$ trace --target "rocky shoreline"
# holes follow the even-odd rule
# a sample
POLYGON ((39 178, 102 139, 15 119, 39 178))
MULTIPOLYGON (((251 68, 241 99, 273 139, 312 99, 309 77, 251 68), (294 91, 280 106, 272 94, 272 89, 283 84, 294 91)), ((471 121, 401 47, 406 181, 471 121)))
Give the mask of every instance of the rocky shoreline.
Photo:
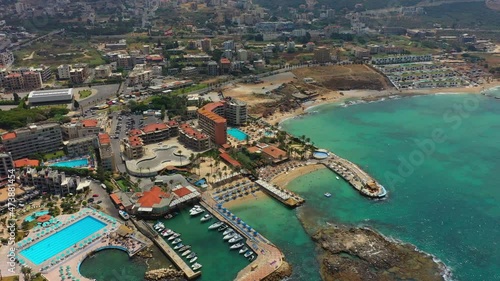
POLYGON ((322 279, 326 281, 335 280, 348 280, 353 281, 360 280, 407 280, 438 281, 447 280, 451 273, 442 262, 437 261, 430 255, 419 251, 412 245, 391 241, 382 235, 368 228, 360 228, 333 226, 321 229, 314 234, 312 238, 320 249, 322 253, 319 257, 322 279))

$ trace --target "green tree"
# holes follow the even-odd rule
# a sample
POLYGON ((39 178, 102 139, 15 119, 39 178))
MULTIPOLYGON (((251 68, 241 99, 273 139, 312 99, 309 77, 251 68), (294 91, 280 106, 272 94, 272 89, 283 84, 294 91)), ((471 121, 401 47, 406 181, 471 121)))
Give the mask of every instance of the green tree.
POLYGON ((79 108, 79 106, 80 106, 78 101, 76 100, 74 100, 73 103, 73 107, 75 108, 79 108))
POLYGON ((20 100, 20 99, 19 95, 15 92, 13 94, 13 98, 15 102, 19 102, 20 100))

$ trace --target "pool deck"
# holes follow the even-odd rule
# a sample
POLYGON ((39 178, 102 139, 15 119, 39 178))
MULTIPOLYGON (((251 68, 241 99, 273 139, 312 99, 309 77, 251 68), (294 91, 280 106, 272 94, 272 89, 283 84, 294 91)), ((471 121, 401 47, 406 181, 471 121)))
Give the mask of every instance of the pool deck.
MULTIPOLYGON (((106 248, 117 248, 126 251, 131 256, 143 249, 146 243, 139 239, 134 237, 127 238, 128 240, 109 239, 108 234, 115 232, 120 225, 115 219, 99 211, 88 208, 85 208, 77 213, 70 215, 61 215, 56 218, 63 223, 62 229, 86 217, 91 216, 107 224, 104 228, 96 232, 101 235, 94 238, 88 243, 71 254, 58 261, 53 258, 38 265, 34 264, 23 256, 18 253, 26 248, 29 248, 31 243, 35 244, 38 239, 44 240, 44 236, 40 237, 36 235, 41 232, 43 228, 33 231, 22 241, 28 241, 28 238, 31 238, 31 242, 25 246, 17 248, 18 258, 23 260, 26 266, 32 268, 34 272, 41 272, 44 277, 51 281, 57 280, 61 280, 61 267, 63 270, 63 274, 68 280, 68 272, 77 279, 91 281, 91 279, 82 276, 79 271, 79 267, 88 254, 106 248)), ((45 236, 45 238, 57 232, 57 228, 45 236)), ((18 263, 17 267, 20 272, 21 267, 18 263)))
POLYGON ((235 280, 242 281, 250 281, 261 280, 273 273, 283 264, 284 256, 281 251, 262 235, 258 234, 256 236, 250 235, 246 231, 242 230, 243 227, 236 222, 223 215, 217 207, 217 202, 209 195, 207 194, 202 197, 201 205, 205 208, 219 220, 224 222, 240 233, 242 235, 247 238, 245 242, 257 255, 257 258, 247 266, 241 270, 239 272, 235 280))

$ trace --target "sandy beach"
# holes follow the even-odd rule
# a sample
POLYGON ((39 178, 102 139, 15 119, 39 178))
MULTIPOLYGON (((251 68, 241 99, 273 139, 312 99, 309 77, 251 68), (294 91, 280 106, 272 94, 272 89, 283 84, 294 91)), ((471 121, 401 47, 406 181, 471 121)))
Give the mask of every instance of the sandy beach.
POLYGON ((313 101, 304 103, 302 107, 290 112, 278 113, 263 119, 267 122, 273 125, 277 125, 287 119, 302 115, 307 113, 307 109, 316 106, 330 103, 341 102, 347 99, 352 99, 354 98, 366 100, 374 100, 393 95, 408 96, 433 94, 440 93, 471 93, 478 94, 485 90, 500 86, 500 81, 494 81, 479 87, 468 87, 446 88, 409 89, 405 90, 400 90, 392 89, 377 91, 379 90, 356 90, 342 91, 342 95, 336 91, 332 91, 323 94, 313 101))
POLYGON ((238 197, 237 199, 224 203, 224 207, 229 209, 242 203, 246 203, 254 201, 267 196, 264 192, 259 190, 252 194, 247 195, 242 197, 238 197))
POLYGON ((275 177, 271 180, 271 183, 274 184, 278 185, 279 187, 286 188, 287 184, 289 183, 296 178, 315 171, 326 168, 324 165, 320 164, 314 164, 312 165, 306 165, 301 167, 295 168, 291 171, 284 173, 282 173, 275 177))

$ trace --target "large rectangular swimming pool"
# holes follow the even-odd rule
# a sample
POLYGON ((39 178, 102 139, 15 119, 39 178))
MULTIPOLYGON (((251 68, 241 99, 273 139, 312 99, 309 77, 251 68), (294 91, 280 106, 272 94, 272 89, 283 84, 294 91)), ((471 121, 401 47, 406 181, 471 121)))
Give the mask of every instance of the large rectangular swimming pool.
POLYGON ((229 128, 228 130, 227 128, 227 133, 233 137, 240 141, 242 141, 246 140, 247 136, 247 134, 240 130, 236 128, 229 128))
POLYGON ((72 247, 85 238, 105 227, 106 224, 90 216, 88 216, 82 219, 38 242, 28 248, 21 251, 20 254, 35 264, 38 265, 56 256, 60 253, 69 248, 72 247))
POLYGON ((67 167, 71 168, 78 167, 87 167, 88 165, 88 160, 85 158, 81 158, 83 159, 78 159, 66 161, 63 161, 52 164, 49 166, 63 167, 67 167))

